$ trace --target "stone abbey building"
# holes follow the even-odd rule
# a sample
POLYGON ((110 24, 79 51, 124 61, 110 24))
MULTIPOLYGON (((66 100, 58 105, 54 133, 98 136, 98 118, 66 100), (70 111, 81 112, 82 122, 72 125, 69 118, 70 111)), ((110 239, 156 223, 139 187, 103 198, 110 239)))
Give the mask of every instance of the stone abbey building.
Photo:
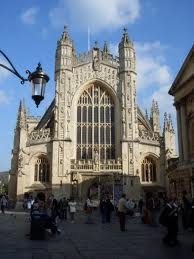
POLYGON ((68 196, 72 195, 81 201, 89 194, 95 201, 105 194, 116 200, 119 198, 121 192, 125 192, 129 198, 138 199, 147 192, 165 192, 165 176, 166 158, 176 157, 175 144, 175 135, 170 116, 165 113, 163 134, 160 134, 160 120, 158 103, 153 100, 150 116, 142 112, 136 101, 137 78, 135 49, 126 29, 119 44, 119 57, 114 57, 109 51, 107 42, 101 51, 97 44, 88 52, 77 55, 73 42, 66 28, 57 44, 55 63, 55 95, 54 99, 45 113, 40 119, 29 115, 23 102, 20 103, 15 134, 10 179, 9 194, 12 199, 21 199, 25 193, 32 193, 43 192, 47 195, 52 193, 57 197, 68 196))

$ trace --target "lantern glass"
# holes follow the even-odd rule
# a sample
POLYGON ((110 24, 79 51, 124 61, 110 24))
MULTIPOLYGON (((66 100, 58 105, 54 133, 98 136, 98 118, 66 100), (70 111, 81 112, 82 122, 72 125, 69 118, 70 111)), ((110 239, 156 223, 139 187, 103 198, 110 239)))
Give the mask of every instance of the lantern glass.
POLYGON ((32 86, 32 98, 35 102, 37 106, 38 108, 38 106, 43 99, 44 99, 45 89, 47 81, 43 78, 34 78, 31 80, 32 86))
POLYGON ((39 63, 36 69, 37 70, 32 73, 30 73, 29 78, 30 83, 31 81, 32 87, 32 98, 35 102, 37 107, 44 98, 46 84, 49 80, 49 78, 42 70, 41 64, 39 63))
POLYGON ((44 98, 46 84, 46 80, 43 78, 35 78, 31 81, 32 85, 32 96, 42 96, 44 98))

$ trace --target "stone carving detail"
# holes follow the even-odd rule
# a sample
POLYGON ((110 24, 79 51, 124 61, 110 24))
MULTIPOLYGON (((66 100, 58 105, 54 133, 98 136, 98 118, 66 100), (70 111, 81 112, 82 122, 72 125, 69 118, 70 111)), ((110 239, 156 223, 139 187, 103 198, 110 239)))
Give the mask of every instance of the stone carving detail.
POLYGON ((67 109, 67 120, 70 120, 70 109, 67 109))
POLYGON ((61 142, 59 142, 59 146, 60 152, 63 152, 63 143, 61 142))
POLYGON ((47 129, 33 130, 30 134, 28 140, 31 144, 39 142, 46 142, 50 141, 51 136, 50 133, 50 128, 45 128, 47 129))
POLYGON ((25 175, 24 172, 24 167, 26 163, 26 158, 24 157, 29 156, 29 153, 26 152, 22 149, 20 149, 18 156, 18 175, 20 176, 25 175))
POLYGON ((121 159, 115 160, 112 159, 108 160, 99 160, 98 165, 98 171, 94 159, 92 160, 78 160, 72 159, 71 162, 71 170, 79 170, 80 173, 83 169, 83 173, 88 172, 100 171, 107 172, 122 172, 122 161, 121 159))
MULTIPOLYGON (((117 68, 115 67, 108 68, 106 65, 101 63, 99 66, 98 70, 93 70, 92 65, 92 64, 87 65, 85 64, 81 67, 76 67, 75 70, 74 74, 72 78, 72 85, 73 85, 77 88, 82 84, 87 81, 93 79, 99 79, 103 80, 109 84, 116 92, 119 85, 119 80, 117 74, 117 68)), ((76 89, 75 89, 71 89, 71 95, 73 95, 76 89)))
POLYGON ((61 106, 61 113, 64 113, 64 108, 65 107, 61 106))
POLYGON ((149 132, 145 130, 140 130, 139 132, 139 136, 142 141, 145 140, 152 141, 156 142, 154 141, 158 142, 160 141, 160 137, 158 133, 154 132, 149 132))

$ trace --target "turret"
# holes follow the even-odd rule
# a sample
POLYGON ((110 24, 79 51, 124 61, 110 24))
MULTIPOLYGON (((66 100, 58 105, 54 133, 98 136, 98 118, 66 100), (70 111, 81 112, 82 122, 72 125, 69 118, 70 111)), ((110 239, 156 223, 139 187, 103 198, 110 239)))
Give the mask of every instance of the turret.
POLYGON ((74 44, 71 38, 70 37, 66 25, 64 28, 64 31, 62 35, 60 40, 57 43, 56 55, 55 68, 55 73, 56 73, 61 70, 72 70, 72 66, 75 58, 75 51, 74 44))
POLYGON ((137 115, 136 92, 136 68, 135 64, 136 60, 135 55, 135 50, 132 42, 129 38, 127 29, 125 29, 120 43, 119 44, 119 75, 121 92, 122 108, 122 141, 123 139, 122 148, 122 153, 125 157, 127 149, 129 160, 128 162, 123 163, 123 172, 129 172, 130 174, 134 174, 134 162, 135 158, 134 145, 135 145, 133 141, 138 138, 138 124, 137 115), (130 143, 130 148, 129 145, 129 141, 130 143))
POLYGON ((124 31, 122 39, 120 43, 119 44, 119 50, 120 68, 120 72, 126 71, 130 71, 130 70, 135 72, 136 68, 135 59, 135 52, 134 47, 132 42, 129 38, 127 29, 124 29, 124 31))
POLYGON ((168 159, 172 157, 176 157, 176 147, 175 138, 175 134, 172 121, 171 114, 167 115, 167 114, 165 111, 164 118, 163 134, 165 146, 165 151, 168 159))
POLYGON ((160 118, 159 107, 157 101, 154 101, 153 99, 152 104, 150 117, 150 121, 154 132, 160 133, 160 118))

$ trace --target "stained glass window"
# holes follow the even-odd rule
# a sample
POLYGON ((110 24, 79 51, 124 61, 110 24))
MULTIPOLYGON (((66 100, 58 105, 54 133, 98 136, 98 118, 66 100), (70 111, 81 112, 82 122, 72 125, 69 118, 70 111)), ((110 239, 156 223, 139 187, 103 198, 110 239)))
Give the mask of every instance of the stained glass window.
POLYGON ((78 101, 77 110, 77 159, 90 159, 94 158, 95 149, 99 154, 100 159, 115 159, 115 131, 114 120, 115 122, 114 104, 113 100, 109 93, 103 88, 99 86, 95 85, 91 85, 83 92, 78 101))

